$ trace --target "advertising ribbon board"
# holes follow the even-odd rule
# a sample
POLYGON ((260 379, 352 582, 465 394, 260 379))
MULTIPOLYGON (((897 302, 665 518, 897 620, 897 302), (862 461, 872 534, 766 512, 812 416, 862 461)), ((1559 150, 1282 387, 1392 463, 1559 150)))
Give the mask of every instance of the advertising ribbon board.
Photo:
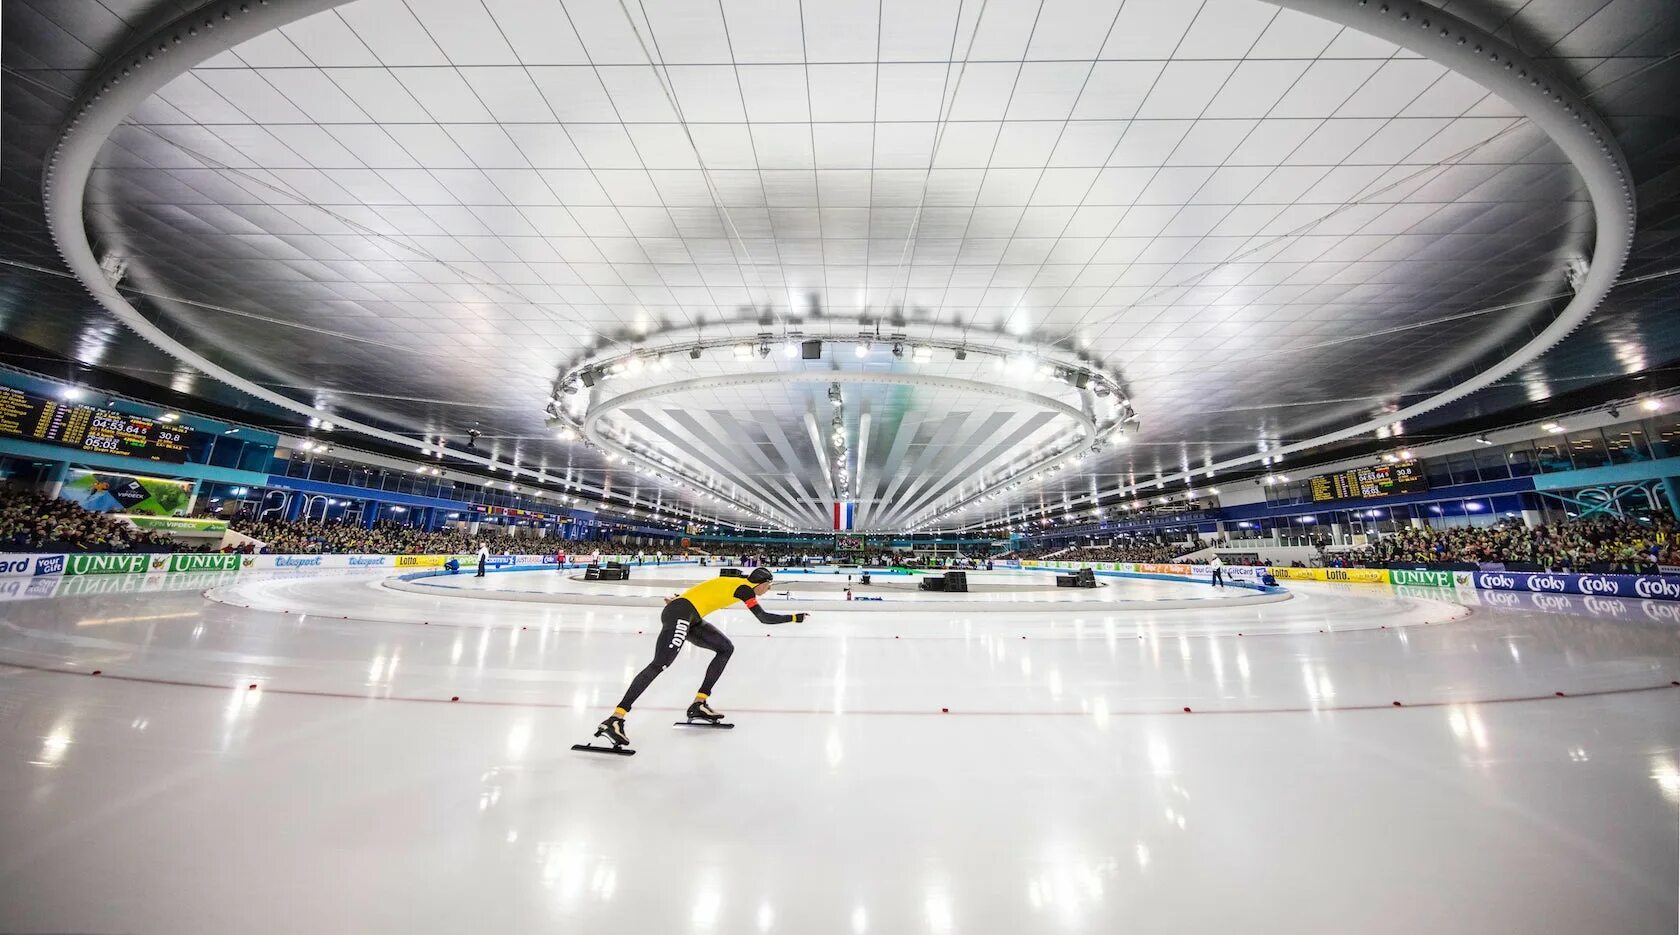
POLYGON ((1342 582, 1372 584, 1387 584, 1390 580, 1390 572, 1384 569, 1350 568, 1328 568, 1323 570, 1323 580, 1334 582, 1342 582))
POLYGON ((243 556, 237 554, 199 553, 178 553, 168 556, 166 571, 171 573, 184 572, 235 571, 241 569, 243 556))
POLYGON ((68 554, 63 574, 72 576, 110 574, 134 574, 147 572, 151 556, 144 554, 68 554))
POLYGON ((430 567, 442 567, 447 557, 443 555, 399 555, 394 557, 394 567, 405 568, 430 567))
POLYGON ((227 529, 229 521, 213 519, 153 516, 134 514, 126 514, 118 517, 139 528, 153 531, 219 534, 227 529))
POLYGON ((1431 570, 1389 569, 1390 582, 1397 586, 1452 587, 1454 583, 1452 571, 1431 570))
POLYGON ((1518 591, 1644 598, 1662 600, 1680 601, 1680 581, 1656 575, 1542 573, 1508 572, 1476 572, 1454 573, 1469 578, 1477 590, 1518 591))

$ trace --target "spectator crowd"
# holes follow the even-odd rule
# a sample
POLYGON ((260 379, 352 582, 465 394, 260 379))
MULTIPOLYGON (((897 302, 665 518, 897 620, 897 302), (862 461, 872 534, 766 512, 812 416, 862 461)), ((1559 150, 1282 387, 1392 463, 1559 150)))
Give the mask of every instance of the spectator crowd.
MULTIPOLYGON (((497 554, 544 551, 556 543, 486 531, 472 536, 461 530, 426 531, 390 522, 381 522, 368 529, 359 524, 327 523, 312 521, 234 520, 230 528, 265 544, 259 551, 269 553, 463 554, 476 551, 481 543, 497 554)), ((581 551, 586 543, 574 543, 581 551)))
POLYGON ((1661 565, 1680 565, 1680 548, 1676 547, 1676 526, 1671 518, 1620 519, 1605 517, 1528 527, 1518 520, 1489 527, 1443 529, 1415 528, 1384 536, 1374 544, 1346 553, 1326 553, 1330 564, 1386 566, 1396 564, 1499 564, 1534 567, 1538 570, 1587 572, 1656 573, 1661 565))
POLYGON ((0 550, 18 552, 150 552, 195 551, 168 536, 140 529, 104 514, 89 511, 73 501, 43 496, 32 492, 8 489, 0 497, 0 550))
MULTIPOLYGON (((1680 566, 1679 528, 1671 517, 1604 518, 1530 526, 1515 521, 1487 527, 1403 529, 1359 549, 1323 553, 1326 564, 1346 566, 1501 564, 1537 570, 1656 573, 1660 566, 1680 566)), ((621 553, 638 551, 636 546, 567 540, 545 541, 487 530, 473 536, 458 528, 429 532, 387 521, 367 529, 359 524, 234 520, 233 529, 263 544, 226 550, 275 553, 465 554, 486 546, 493 553, 516 553, 561 549, 587 555, 597 550, 621 553)), ((86 509, 74 502, 20 489, 0 488, 0 552, 199 551, 199 547, 86 509)), ((1118 541, 1105 545, 1031 547, 997 557, 976 554, 934 555, 879 550, 838 552, 820 548, 781 548, 713 556, 712 563, 802 565, 855 561, 866 566, 983 567, 988 558, 1055 558, 1085 562, 1170 563, 1198 546, 1151 540, 1118 541)))

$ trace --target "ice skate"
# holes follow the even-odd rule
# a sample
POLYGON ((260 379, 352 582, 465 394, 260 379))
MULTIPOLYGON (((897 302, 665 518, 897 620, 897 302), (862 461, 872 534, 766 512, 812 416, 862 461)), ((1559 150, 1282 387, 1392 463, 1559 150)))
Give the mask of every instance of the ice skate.
POLYGON ((697 700, 689 706, 686 712, 687 721, 675 722, 675 726, 692 727, 701 727, 723 729, 732 729, 734 725, 723 721, 724 715, 712 709, 706 701, 697 700))
POLYGON ((608 753, 627 756, 636 753, 629 745, 630 741, 624 729, 624 718, 613 714, 599 724, 594 736, 598 738, 605 737, 611 746, 603 746, 595 744, 574 744, 571 749, 581 751, 608 753))

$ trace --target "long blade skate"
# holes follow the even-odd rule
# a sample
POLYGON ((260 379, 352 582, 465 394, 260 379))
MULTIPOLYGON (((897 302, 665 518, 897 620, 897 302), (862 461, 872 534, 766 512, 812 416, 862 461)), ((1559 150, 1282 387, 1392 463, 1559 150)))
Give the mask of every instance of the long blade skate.
POLYGON ((715 729, 733 729, 736 725, 726 722, 716 722, 700 719, 693 719, 685 721, 678 721, 673 723, 674 727, 708 728, 715 729))
POLYGON ((631 756, 637 752, 632 748, 623 746, 605 746, 590 744, 575 744, 570 747, 575 751, 610 754, 621 756, 631 756))

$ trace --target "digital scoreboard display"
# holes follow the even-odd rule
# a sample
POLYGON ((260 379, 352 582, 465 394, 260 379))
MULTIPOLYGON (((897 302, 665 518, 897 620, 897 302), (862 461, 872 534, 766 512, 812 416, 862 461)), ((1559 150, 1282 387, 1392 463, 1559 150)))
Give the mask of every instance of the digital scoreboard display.
POLYGON ((0 435, 60 445, 91 452, 173 463, 185 462, 193 443, 194 430, 101 408, 58 401, 7 387, 0 387, 0 435))
POLYGON ((1308 482, 1312 501, 1317 502, 1349 499, 1368 499, 1428 491, 1429 487, 1420 462, 1404 461, 1391 464, 1382 464, 1312 477, 1308 482))

